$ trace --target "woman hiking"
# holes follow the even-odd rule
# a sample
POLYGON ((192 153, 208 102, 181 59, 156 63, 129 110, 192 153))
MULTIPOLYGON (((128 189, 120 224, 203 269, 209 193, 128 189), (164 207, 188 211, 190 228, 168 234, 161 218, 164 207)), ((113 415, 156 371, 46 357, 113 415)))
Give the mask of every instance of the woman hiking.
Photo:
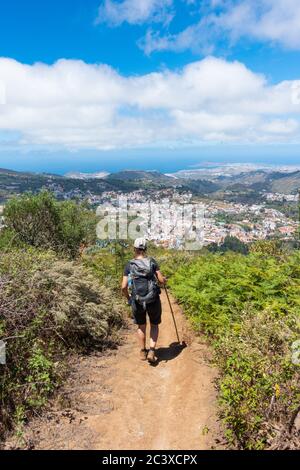
POLYGON ((137 238, 134 243, 134 259, 128 262, 125 268, 122 283, 122 292, 131 306, 134 320, 138 327, 137 333, 140 346, 140 357, 143 361, 147 360, 152 364, 157 362, 155 351, 159 333, 159 325, 161 321, 162 310, 160 298, 160 289, 158 283, 165 284, 167 279, 161 273, 157 262, 152 258, 147 256, 147 242, 145 238, 137 238), (150 321, 150 348, 147 352, 146 345, 146 336, 147 314, 150 321), (129 291, 129 283, 131 290, 131 295, 129 291))

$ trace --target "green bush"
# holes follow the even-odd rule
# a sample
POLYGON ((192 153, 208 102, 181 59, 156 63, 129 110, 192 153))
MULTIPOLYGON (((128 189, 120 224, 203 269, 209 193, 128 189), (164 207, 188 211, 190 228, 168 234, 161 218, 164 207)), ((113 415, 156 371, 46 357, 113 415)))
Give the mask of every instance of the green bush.
POLYGON ((291 256, 280 255, 276 256, 257 252, 247 256, 231 253, 223 255, 218 254, 194 257, 179 268, 170 280, 172 290, 184 307, 196 330, 205 333, 211 340, 216 352, 215 356, 221 375, 219 382, 222 415, 227 427, 227 437, 241 448, 258 449, 273 445, 278 440, 278 446, 299 446, 299 437, 291 436, 288 431, 293 414, 299 405, 299 366, 292 364, 292 343, 299 338, 300 278, 300 253, 296 252, 291 256), (289 435, 289 443, 279 439, 279 435, 289 435))
POLYGON ((208 246, 208 250, 212 252, 219 252, 224 253, 228 251, 231 251, 247 255, 249 251, 248 245, 239 240, 237 237, 231 236, 226 236, 223 243, 219 246, 215 243, 212 244, 208 246))
POLYGON ((86 351, 95 348, 99 349, 116 344, 118 337, 117 331, 123 323, 121 304, 109 288, 101 286, 88 269, 74 262, 57 259, 53 252, 42 252, 31 249, 2 253, 0 260, 0 334, 7 344, 7 365, 1 366, 0 393, 1 398, 0 421, 0 438, 19 421, 27 418, 32 410, 44 406, 48 397, 61 383, 66 371, 66 359, 70 352, 86 351))
POLYGON ((10 200, 5 207, 4 212, 6 231, 1 236, 3 242, 7 230, 13 236, 16 242, 23 243, 35 247, 46 249, 52 249, 58 253, 62 253, 72 257, 77 256, 80 245, 84 242, 87 243, 94 242, 96 237, 96 216, 83 205, 78 204, 72 201, 57 202, 51 193, 45 191, 35 195, 28 193, 10 200))

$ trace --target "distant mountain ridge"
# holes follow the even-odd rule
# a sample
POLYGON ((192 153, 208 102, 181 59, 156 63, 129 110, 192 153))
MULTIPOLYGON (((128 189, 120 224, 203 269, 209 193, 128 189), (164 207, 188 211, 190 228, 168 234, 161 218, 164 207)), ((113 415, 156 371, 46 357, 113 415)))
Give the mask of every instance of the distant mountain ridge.
POLYGON ((288 172, 283 172, 260 169, 238 173, 234 171, 232 175, 226 174, 199 178, 200 175, 192 171, 189 178, 179 172, 176 176, 155 171, 131 170, 124 170, 110 174, 103 171, 95 173, 89 173, 71 172, 64 176, 42 173, 19 172, 7 169, 0 169, 0 200, 4 200, 14 194, 19 194, 26 191, 36 192, 44 188, 63 193, 67 193, 79 191, 84 194, 92 193, 98 195, 106 191, 117 191, 128 192, 138 190, 156 190, 168 188, 191 192, 195 195, 204 196, 214 195, 218 198, 226 197, 224 192, 232 191, 236 193, 241 192, 250 194, 253 199, 257 198, 261 191, 274 192, 285 194, 294 194, 300 189, 300 171, 288 172))
POLYGON ((228 188, 237 184, 257 190, 264 190, 275 193, 289 194, 297 192, 300 188, 300 171, 296 171, 292 173, 270 172, 264 172, 262 169, 254 172, 246 173, 229 178, 222 181, 219 179, 217 182, 228 188))
POLYGON ((210 193, 215 191, 219 188, 215 183, 204 180, 191 180, 176 178, 172 176, 155 171, 127 170, 119 172, 110 174, 110 175, 104 179, 114 185, 119 185, 120 188, 124 187, 133 189, 148 189, 171 188, 177 188, 181 190, 192 191, 198 194, 203 193, 210 193))

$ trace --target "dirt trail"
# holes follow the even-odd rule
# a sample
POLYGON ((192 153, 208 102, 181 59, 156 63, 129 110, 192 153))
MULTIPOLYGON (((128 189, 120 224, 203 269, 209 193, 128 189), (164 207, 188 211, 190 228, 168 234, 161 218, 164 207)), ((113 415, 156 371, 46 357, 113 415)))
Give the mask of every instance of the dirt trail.
POLYGON ((163 320, 157 353, 160 363, 155 367, 139 360, 134 328, 132 327, 125 333, 124 344, 116 351, 105 354, 81 358, 63 390, 63 395, 67 401, 68 407, 62 410, 58 407, 40 417, 35 419, 28 425, 24 436, 28 446, 37 449, 110 449, 183 450, 219 448, 218 441, 220 431, 216 416, 216 396, 214 386, 215 372, 208 363, 209 350, 201 340, 193 337, 178 305, 172 300, 181 338, 189 345, 185 348, 176 345, 176 337, 169 308, 165 294, 162 294, 163 320))

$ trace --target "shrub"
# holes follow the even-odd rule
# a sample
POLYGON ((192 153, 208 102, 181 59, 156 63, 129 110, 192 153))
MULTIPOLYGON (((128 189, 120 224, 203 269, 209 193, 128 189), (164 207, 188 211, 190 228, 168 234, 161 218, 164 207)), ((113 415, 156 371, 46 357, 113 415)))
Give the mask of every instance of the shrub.
POLYGON ((219 252, 224 253, 228 251, 231 251, 247 255, 249 251, 249 248, 247 244, 240 241, 237 237, 231 236, 226 236, 223 243, 219 246, 216 243, 212 243, 212 244, 208 246, 208 250, 212 252, 219 252))
POLYGON ((216 352, 215 359, 220 371, 219 387, 222 415, 227 427, 227 435, 230 441, 236 443, 240 448, 259 449, 274 445, 293 448, 300 444, 299 435, 293 427, 294 435, 290 434, 292 418, 299 405, 299 367, 292 362, 292 343, 299 338, 300 276, 300 253, 296 252, 290 256, 280 254, 276 256, 268 254, 267 249, 245 256, 233 253, 199 256, 188 261, 176 271, 169 281, 175 295, 183 305, 197 332, 203 332, 209 337, 216 352))
POLYGON ((7 364, 1 367, 0 393, 1 397, 0 422, 0 437, 18 421, 26 419, 32 410, 44 406, 48 397, 60 384, 65 374, 66 357, 70 352, 85 351, 94 348, 101 349, 115 344, 118 340, 117 330, 122 324, 122 306, 110 290, 100 285, 85 267, 70 261, 58 260, 52 252, 44 252, 28 249, 2 254, 0 260, 0 333, 7 345, 7 364))
POLYGON ((122 305, 112 293, 111 289, 105 286, 101 286, 89 272, 82 266, 71 262, 61 261, 57 261, 52 264, 50 268, 38 273, 35 278, 36 288, 41 292, 50 292, 51 296, 51 306, 50 313, 53 319, 55 325, 70 347, 75 346, 78 348, 93 346, 102 346, 110 343, 112 333, 115 327, 120 327, 122 323, 122 305))
POLYGON ((57 202, 51 193, 44 191, 36 195, 28 193, 10 200, 5 207, 4 211, 5 223, 7 230, 14 234, 19 242, 36 247, 55 250, 58 253, 63 253, 74 258, 78 252, 81 243, 94 241, 96 236, 96 216, 84 206, 71 201, 57 202))
POLYGON ((66 201, 64 202, 58 203, 60 218, 60 225, 59 229, 60 233, 58 244, 60 250, 68 254, 72 257, 76 257, 79 248, 81 244, 89 245, 96 242, 96 228, 97 220, 96 215, 84 205, 77 204, 72 201, 66 201))

